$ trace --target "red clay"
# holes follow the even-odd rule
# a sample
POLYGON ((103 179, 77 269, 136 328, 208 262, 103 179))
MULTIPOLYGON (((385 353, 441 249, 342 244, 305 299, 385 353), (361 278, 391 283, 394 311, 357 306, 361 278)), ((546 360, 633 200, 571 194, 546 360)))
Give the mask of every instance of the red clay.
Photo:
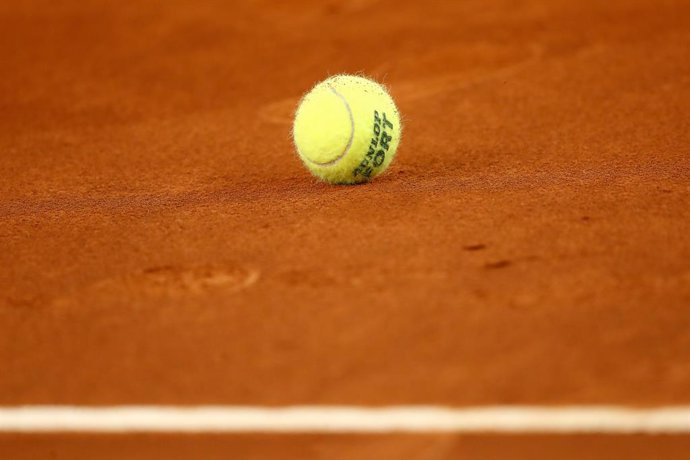
POLYGON ((238 2, 234 6, 187 1, 131 3, 69 0, 54 5, 37 0, 0 5, 0 332, 0 404, 296 404, 300 403, 399 404, 611 403, 636 405, 690 403, 690 159, 690 3, 682 1, 542 1, 442 2, 363 1, 314 3, 238 2), (299 163, 290 141, 291 114, 302 92, 331 73, 361 71, 388 84, 405 118, 406 132, 395 163, 387 173, 367 186, 335 187, 317 183, 299 163))
POLYGON ((454 459, 499 460, 512 459, 535 460, 582 460, 628 460, 662 458, 666 460, 687 460, 690 438, 681 436, 594 436, 590 435, 552 436, 476 435, 472 436, 440 435, 417 436, 399 435, 354 436, 350 435, 317 436, 313 435, 242 435, 232 436, 210 435, 43 435, 0 437, 0 451, 13 460, 30 460, 48 458, 76 460, 119 460, 125 458, 130 460, 166 459, 225 460, 232 457, 250 460, 310 460, 317 459, 340 460, 363 460, 454 459))

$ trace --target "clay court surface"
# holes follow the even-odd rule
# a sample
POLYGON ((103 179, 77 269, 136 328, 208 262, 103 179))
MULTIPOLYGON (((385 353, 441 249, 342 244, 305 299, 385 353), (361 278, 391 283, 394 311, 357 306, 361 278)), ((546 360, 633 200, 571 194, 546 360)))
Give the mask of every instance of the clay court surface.
MULTIPOLYGON (((120 406, 440 406, 444 407, 602 405, 649 408, 690 403, 690 1, 357 1, 131 2, 127 1, 2 2, 0 13, 0 406, 120 406), (290 134, 293 113, 301 94, 328 75, 359 72, 384 82, 399 105, 406 129, 397 157, 389 171, 365 186, 328 186, 310 176, 294 152, 290 134)), ((194 458, 303 459, 571 459, 690 458, 690 434, 299 434, 0 433, 1 459, 194 458)))

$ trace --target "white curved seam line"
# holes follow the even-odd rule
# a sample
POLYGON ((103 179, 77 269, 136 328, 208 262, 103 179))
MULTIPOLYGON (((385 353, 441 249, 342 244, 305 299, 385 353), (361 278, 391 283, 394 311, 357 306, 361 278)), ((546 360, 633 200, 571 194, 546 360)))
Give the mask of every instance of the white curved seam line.
POLYGON ((338 97, 339 97, 344 104, 347 110, 350 119, 351 129, 350 137, 346 146, 342 153, 333 159, 326 162, 318 162, 311 159, 307 158, 308 161, 319 166, 324 166, 326 167, 335 165, 337 163, 348 154, 349 151, 352 146, 354 139, 354 132, 355 128, 354 121, 354 117, 348 102, 330 83, 327 85, 332 92, 338 97))

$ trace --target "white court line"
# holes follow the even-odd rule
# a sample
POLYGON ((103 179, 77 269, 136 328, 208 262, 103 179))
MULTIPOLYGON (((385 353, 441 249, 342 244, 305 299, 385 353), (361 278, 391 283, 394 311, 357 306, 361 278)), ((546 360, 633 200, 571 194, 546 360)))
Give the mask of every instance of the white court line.
POLYGON ((652 408, 629 408, 616 406, 487 406, 460 408, 425 406, 368 407, 346 406, 303 406, 281 407, 223 406, 117 406, 95 407, 63 406, 22 406, 18 407, 0 407, 0 432, 84 432, 117 433, 139 432, 252 433, 384 433, 398 432, 419 433, 447 432, 468 433, 484 432, 493 433, 690 433, 690 406, 676 406, 652 408))

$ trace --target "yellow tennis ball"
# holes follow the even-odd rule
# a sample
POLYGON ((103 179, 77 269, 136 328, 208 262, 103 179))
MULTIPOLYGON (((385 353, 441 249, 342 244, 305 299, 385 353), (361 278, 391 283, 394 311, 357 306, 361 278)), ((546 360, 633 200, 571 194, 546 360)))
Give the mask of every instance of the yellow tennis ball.
POLYGON ((393 160, 401 138, 402 130, 399 112, 393 100, 383 86, 369 79, 351 75, 336 75, 318 84, 302 98, 296 112, 293 127, 293 138, 298 153, 305 166, 316 176, 329 183, 348 184, 365 182, 383 172, 393 160))

